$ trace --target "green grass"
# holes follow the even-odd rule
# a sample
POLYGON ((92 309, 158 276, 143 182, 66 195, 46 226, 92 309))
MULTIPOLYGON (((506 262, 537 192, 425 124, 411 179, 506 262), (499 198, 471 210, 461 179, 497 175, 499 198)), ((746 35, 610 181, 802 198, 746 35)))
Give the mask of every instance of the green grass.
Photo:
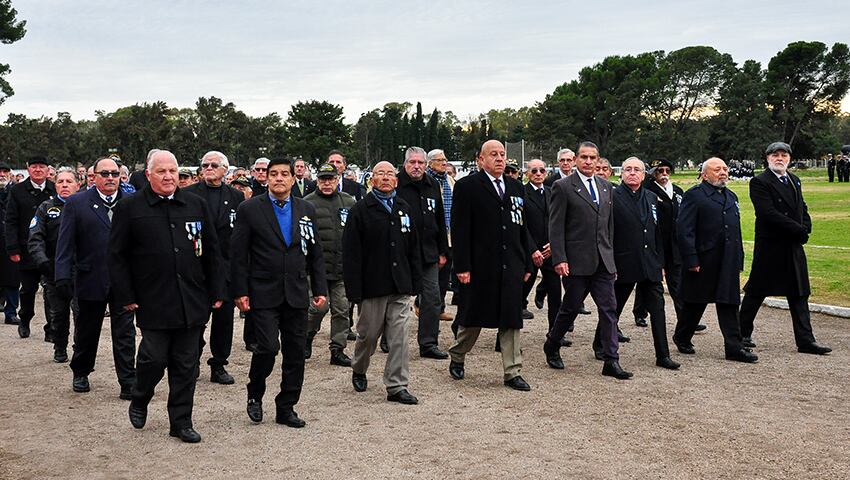
MULTIPOLYGON (((811 302, 850 307, 850 250, 811 247, 812 245, 850 248, 850 183, 828 183, 826 169, 812 169, 793 172, 801 178, 804 197, 813 223, 813 230, 806 248, 812 292, 811 302)), ((741 209, 742 227, 742 235, 745 242, 745 269, 742 275, 742 286, 748 276, 752 258, 755 216, 746 181, 733 181, 729 187, 738 195, 741 209)), ((685 190, 696 183, 696 171, 674 174, 673 181, 685 190)))

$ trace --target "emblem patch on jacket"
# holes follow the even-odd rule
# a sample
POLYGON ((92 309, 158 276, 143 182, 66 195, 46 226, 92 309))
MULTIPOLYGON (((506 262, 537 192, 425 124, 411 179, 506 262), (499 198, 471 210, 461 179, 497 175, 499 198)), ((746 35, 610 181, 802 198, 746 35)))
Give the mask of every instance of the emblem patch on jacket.
POLYGON ((409 233, 411 230, 411 226, 410 217, 402 211, 399 211, 401 228, 401 233, 409 233))
POLYGON ((189 222, 185 222, 185 228, 188 234, 187 236, 188 240, 192 242, 194 252, 196 257, 200 257, 203 253, 202 248, 202 221, 191 221, 189 222))
POLYGON ((523 198, 516 196, 510 196, 511 210, 511 221, 516 224, 521 226, 523 223, 522 213, 523 211, 523 198))
POLYGON ((33 229, 37 227, 38 223, 37 217, 35 216, 34 216, 31 221, 29 225, 29 229, 33 229))
POLYGON ((48 218, 53 219, 58 218, 61 214, 62 210, 58 207, 51 207, 47 209, 46 214, 48 218))
POLYGON ((229 227, 234 229, 234 225, 236 217, 236 211, 235 209, 231 209, 229 213, 229 227))
POLYGON ((299 229, 301 237, 301 248, 302 252, 306 257, 307 253, 307 248, 308 242, 315 244, 315 238, 313 224, 311 220, 308 216, 303 216, 299 221, 299 229))
POLYGON ((682 201, 682 197, 683 198, 681 194, 675 194, 675 199, 677 203, 677 205, 681 205, 682 201))
POLYGON ((339 213, 340 223, 342 227, 345 227, 347 220, 348 215, 349 213, 349 209, 347 208, 339 208, 339 213))
POLYGON ((426 198, 426 205, 428 212, 434 212, 436 208, 436 200, 432 198, 426 198))

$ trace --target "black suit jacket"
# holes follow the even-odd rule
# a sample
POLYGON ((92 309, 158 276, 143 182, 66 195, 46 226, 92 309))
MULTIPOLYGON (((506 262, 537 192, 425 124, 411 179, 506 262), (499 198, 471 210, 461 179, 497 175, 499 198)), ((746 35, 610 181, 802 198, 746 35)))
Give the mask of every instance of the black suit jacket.
POLYGON ((407 202, 411 209, 414 225, 417 230, 423 265, 437 263, 440 255, 448 256, 448 242, 441 188, 437 181, 425 173, 421 181, 415 183, 403 169, 399 174, 398 179, 397 194, 407 202))
MULTIPOLYGON (((527 224, 527 229, 531 237, 532 253, 534 249, 542 251, 547 243, 549 243, 549 204, 551 200, 551 189, 543 184, 543 196, 536 190, 530 182, 524 186, 525 190, 525 212, 527 224)), ((551 256, 543 262, 543 267, 552 267, 551 256)))
POLYGON ((291 190, 291 194, 298 198, 303 198, 311 193, 316 190, 317 185, 315 181, 308 180, 304 180, 303 193, 296 178, 295 184, 293 186, 291 190))
POLYGON ((342 191, 354 197, 358 201, 362 199, 367 193, 365 187, 359 183, 345 178, 342 178, 342 191))
POLYGON ((23 181, 11 187, 7 198, 5 222, 5 234, 6 250, 8 255, 20 255, 21 259, 17 266, 21 269, 33 269, 38 268, 32 260, 27 247, 29 235, 29 228, 38 207, 45 201, 56 195, 54 183, 49 180, 45 180, 45 186, 42 191, 35 188, 29 178, 23 181))
POLYGON ((614 252, 617 275, 616 283, 635 283, 643 281, 661 282, 662 278, 662 267, 664 263, 663 244, 657 220, 657 195, 641 187, 634 196, 627 185, 621 184, 614 189, 614 252))
POLYGON ((664 247, 664 254, 665 264, 670 265, 681 265, 681 257, 678 246, 676 224, 680 206, 684 193, 682 189, 676 185, 672 185, 674 194, 672 200, 654 180, 650 179, 644 183, 644 187, 656 195, 657 199, 657 210, 658 222, 664 247))
POLYGON ((269 196, 265 194, 243 202, 238 208, 236 225, 232 235, 231 278, 231 293, 234 298, 248 295, 251 308, 264 309, 279 307, 283 302, 296 309, 305 309, 309 308, 308 275, 314 296, 327 296, 327 285, 321 245, 316 237, 315 210, 312 204, 299 198, 290 196, 292 215, 291 245, 286 245, 269 196))
MULTIPOLYGON (((222 259, 222 271, 226 276, 229 282, 230 266, 231 238, 236 219, 236 213, 239 205, 245 201, 244 194, 232 187, 222 184, 221 189, 221 194, 218 198, 219 203, 218 210, 218 217, 214 219, 214 226, 217 232, 222 259)), ((203 181, 185 188, 185 192, 199 196, 208 202, 211 200, 210 193, 210 188, 203 181)))
POLYGON ((563 178, 562 173, 557 165, 556 165, 553 172, 545 178, 543 184, 547 187, 552 187, 555 182, 563 178))

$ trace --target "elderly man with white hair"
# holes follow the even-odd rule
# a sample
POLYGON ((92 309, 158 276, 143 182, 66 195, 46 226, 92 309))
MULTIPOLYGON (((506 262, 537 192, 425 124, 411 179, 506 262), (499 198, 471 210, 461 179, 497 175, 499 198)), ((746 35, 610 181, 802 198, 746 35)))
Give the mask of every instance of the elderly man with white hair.
POLYGON ((251 180, 252 196, 262 195, 268 191, 268 167, 270 160, 264 157, 256 159, 251 169, 251 180))

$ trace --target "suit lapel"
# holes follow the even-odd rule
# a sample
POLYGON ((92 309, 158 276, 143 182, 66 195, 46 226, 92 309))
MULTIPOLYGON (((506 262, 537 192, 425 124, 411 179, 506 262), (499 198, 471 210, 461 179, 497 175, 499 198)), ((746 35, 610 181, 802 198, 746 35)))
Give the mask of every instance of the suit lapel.
POLYGON ((775 191, 791 206, 796 206, 796 191, 797 187, 794 183, 793 179, 788 175, 788 180, 792 186, 788 186, 782 183, 777 176, 767 169, 765 173, 768 182, 775 191))
MULTIPOLYGON (((593 200, 587 187, 581 179, 577 173, 573 173, 569 178, 580 197, 590 204, 594 209, 598 211, 599 207, 593 200)), ((597 196, 599 193, 598 184, 594 179, 594 186, 597 191, 597 196)), ((601 203, 601 196, 600 198, 600 205, 601 203)))
POLYGON ((292 241, 290 247, 297 245, 300 246, 301 237, 300 230, 301 232, 300 221, 303 215, 303 211, 300 202, 296 202, 294 196, 290 196, 292 220, 291 224, 292 228, 291 237, 292 241))
MULTIPOLYGON (((497 202, 501 204, 504 199, 500 199, 493 183, 487 173, 482 170, 478 174, 479 181, 483 184, 484 187, 497 202)), ((507 192, 505 190, 506 186, 503 186, 503 191, 505 191, 505 196, 507 196, 507 192)))
POLYGON ((275 233, 283 247, 286 248, 286 244, 275 214, 274 208, 268 195, 269 194, 264 194, 261 198, 262 203, 261 205, 261 209, 270 226, 275 233))
POLYGON ((544 187, 544 192, 543 196, 528 183, 526 186, 526 197, 530 203, 536 206, 539 210, 545 214, 546 210, 546 202, 544 196, 548 193, 548 189, 544 187))
POLYGON ((106 226, 111 228, 111 222, 108 217, 107 213, 108 209, 103 204, 98 192, 96 188, 91 189, 90 202, 90 207, 94 212, 95 214, 106 226))

